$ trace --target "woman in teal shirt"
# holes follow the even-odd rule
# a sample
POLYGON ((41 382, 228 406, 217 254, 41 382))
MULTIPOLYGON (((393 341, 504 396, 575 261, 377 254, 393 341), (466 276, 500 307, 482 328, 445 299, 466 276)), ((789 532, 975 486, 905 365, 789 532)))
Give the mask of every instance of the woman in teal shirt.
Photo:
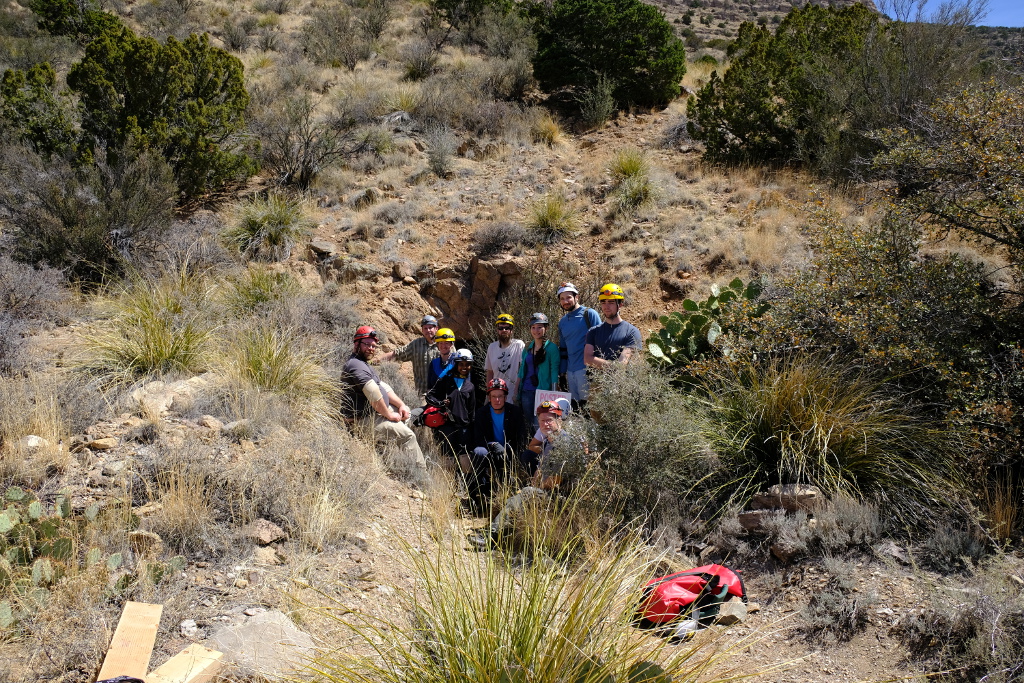
POLYGON ((515 403, 522 407, 525 420, 531 434, 539 427, 534 410, 536 389, 554 390, 557 386, 560 357, 558 346, 547 338, 549 323, 548 317, 542 313, 534 313, 530 320, 530 329, 533 340, 524 350, 519 369, 518 392, 515 403))

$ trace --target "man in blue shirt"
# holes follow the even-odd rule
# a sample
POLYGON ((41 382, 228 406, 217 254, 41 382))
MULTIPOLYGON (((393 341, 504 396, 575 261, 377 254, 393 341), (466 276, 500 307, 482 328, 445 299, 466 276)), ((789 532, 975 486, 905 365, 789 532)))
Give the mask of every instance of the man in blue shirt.
POLYGON ((587 366, 596 369, 603 369, 616 362, 627 363, 642 347, 641 335, 638 329, 620 317, 620 309, 624 301, 623 291, 617 284, 609 283, 602 287, 599 297, 604 322, 588 331, 584 352, 584 359, 587 366))
POLYGON ((469 463, 460 462, 467 481, 467 490, 474 502, 483 508, 490 495, 493 483, 499 480, 509 479, 514 473, 517 456, 526 446, 527 438, 524 419, 521 408, 507 401, 509 390, 508 385, 502 378, 493 378, 487 385, 487 404, 477 410, 473 423, 472 453, 469 458, 469 463))
POLYGON ((570 282, 564 282, 558 289, 559 306, 566 312, 558 322, 560 357, 559 373, 560 385, 569 391, 574 401, 581 406, 586 402, 589 392, 589 385, 584 357, 584 350, 587 332, 601 322, 597 312, 581 305, 578 300, 579 294, 578 289, 570 282))

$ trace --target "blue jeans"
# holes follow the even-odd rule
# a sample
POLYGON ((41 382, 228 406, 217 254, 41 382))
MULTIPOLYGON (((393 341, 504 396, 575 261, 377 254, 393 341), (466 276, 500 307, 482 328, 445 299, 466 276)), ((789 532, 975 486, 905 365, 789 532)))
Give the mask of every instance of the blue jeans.
POLYGON ((527 390, 525 387, 521 393, 521 407, 523 411, 524 419, 528 433, 528 437, 532 437, 538 428, 538 422, 535 413, 535 406, 536 388, 527 390))

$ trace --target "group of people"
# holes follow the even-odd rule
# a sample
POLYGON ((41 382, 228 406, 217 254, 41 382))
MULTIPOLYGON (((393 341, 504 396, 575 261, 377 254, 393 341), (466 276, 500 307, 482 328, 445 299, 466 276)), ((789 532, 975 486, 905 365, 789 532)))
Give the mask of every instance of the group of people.
MULTIPOLYGON (((421 336, 394 350, 381 355, 378 361, 411 362, 415 388, 426 404, 444 412, 444 423, 435 429, 452 470, 458 469, 466 479, 471 494, 479 500, 486 498, 493 482, 522 471, 539 491, 557 486, 559 479, 545 463, 553 445, 564 433, 562 420, 570 410, 582 411, 590 396, 590 375, 616 363, 627 363, 641 347, 640 331, 620 316, 625 297, 622 288, 612 282, 603 286, 598 296, 600 313, 579 303, 579 290, 569 281, 557 288, 558 303, 564 313, 558 321, 559 344, 548 339, 550 321, 545 313, 534 313, 529 320, 529 340, 515 339, 515 319, 505 312, 495 319, 496 340, 488 346, 484 363, 486 403, 478 407, 472 376, 474 357, 469 349, 456 347, 454 331, 440 327, 435 316, 427 315, 421 319, 421 336), (569 393, 573 401, 536 401, 538 391, 560 390, 569 393)), ((379 339, 373 327, 360 326, 354 335, 352 354, 342 370, 346 397, 343 414, 347 419, 369 421, 377 438, 393 442, 412 466, 425 469, 425 460, 413 427, 413 412, 373 368, 379 339)))

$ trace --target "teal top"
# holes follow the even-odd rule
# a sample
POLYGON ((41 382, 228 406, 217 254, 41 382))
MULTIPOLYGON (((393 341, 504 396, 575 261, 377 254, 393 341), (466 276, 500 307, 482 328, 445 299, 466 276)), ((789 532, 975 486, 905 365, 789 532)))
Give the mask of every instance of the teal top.
MULTIPOLYGON (((557 387, 560 358, 559 347, 552 341, 546 340, 544 346, 545 356, 544 360, 537 368, 537 389, 551 390, 557 387)), ((524 375, 528 364, 527 359, 534 346, 532 338, 524 350, 519 369, 519 387, 515 401, 516 405, 521 405, 521 397, 524 384, 524 375)))

